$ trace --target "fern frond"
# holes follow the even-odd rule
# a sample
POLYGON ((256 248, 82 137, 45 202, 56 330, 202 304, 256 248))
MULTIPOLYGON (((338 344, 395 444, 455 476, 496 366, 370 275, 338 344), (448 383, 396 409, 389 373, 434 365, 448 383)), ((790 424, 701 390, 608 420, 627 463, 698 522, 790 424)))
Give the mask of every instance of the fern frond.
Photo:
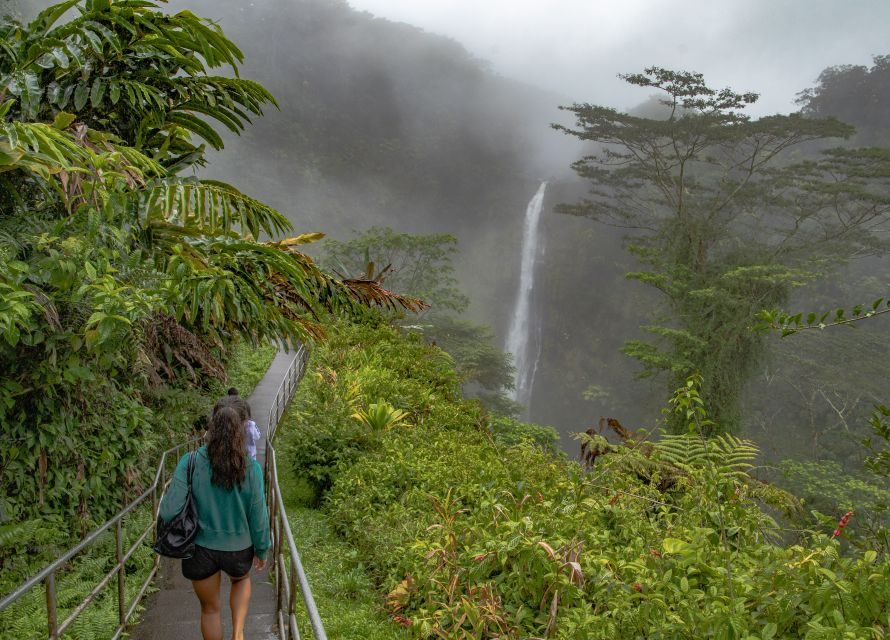
POLYGON ((747 477, 747 471, 751 469, 760 449, 751 441, 744 440, 730 434, 721 434, 708 439, 688 434, 676 435, 666 434, 654 446, 659 457, 664 461, 686 471, 712 466, 718 469, 721 474, 729 476, 747 477))

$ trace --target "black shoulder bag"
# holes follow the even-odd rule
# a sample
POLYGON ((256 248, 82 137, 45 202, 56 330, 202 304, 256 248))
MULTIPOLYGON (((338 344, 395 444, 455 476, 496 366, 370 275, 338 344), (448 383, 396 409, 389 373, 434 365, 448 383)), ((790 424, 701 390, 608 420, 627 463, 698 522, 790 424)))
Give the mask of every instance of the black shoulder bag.
POLYGON ((156 541, 153 547, 154 551, 163 556, 180 559, 190 559, 194 553, 194 540, 198 531, 198 523, 197 510, 192 495, 192 477, 194 472, 195 452, 190 455, 187 469, 188 487, 186 498, 183 507, 180 512, 166 523, 159 514, 156 525, 156 541))

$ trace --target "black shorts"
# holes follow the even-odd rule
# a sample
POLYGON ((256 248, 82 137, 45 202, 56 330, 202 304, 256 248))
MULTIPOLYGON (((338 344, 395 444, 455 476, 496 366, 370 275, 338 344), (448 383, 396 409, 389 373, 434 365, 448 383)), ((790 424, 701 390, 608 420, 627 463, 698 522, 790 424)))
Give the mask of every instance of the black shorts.
POLYGON ((212 576, 221 570, 234 579, 244 578, 251 569, 254 553, 254 546, 238 551, 224 551, 209 549, 195 544, 195 552, 191 558, 182 560, 182 573, 185 578, 194 581, 203 580, 212 576))

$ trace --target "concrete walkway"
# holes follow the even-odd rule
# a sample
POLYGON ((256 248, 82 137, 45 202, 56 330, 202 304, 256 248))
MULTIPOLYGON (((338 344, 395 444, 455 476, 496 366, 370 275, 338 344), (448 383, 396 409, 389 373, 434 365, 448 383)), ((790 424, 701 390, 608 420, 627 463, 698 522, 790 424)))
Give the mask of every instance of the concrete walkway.
MULTIPOLYGON (((200 606, 190 582, 181 575, 180 561, 162 557, 160 571, 156 584, 160 590, 144 601, 145 611, 142 622, 131 630, 131 637, 137 640, 202 640, 200 629, 200 606)), ((262 640, 278 638, 275 604, 275 590, 266 570, 262 572, 252 571, 252 595, 249 613, 245 625, 245 638, 249 640, 262 640)), ((257 460, 262 464, 265 457, 265 436, 268 432, 269 413, 276 393, 287 369, 295 356, 294 352, 287 353, 279 352, 265 375, 249 398, 253 418, 262 432, 264 438, 257 445, 257 460)), ((228 602, 230 582, 224 574, 221 591, 221 614, 225 638, 231 638, 231 615, 228 602)))

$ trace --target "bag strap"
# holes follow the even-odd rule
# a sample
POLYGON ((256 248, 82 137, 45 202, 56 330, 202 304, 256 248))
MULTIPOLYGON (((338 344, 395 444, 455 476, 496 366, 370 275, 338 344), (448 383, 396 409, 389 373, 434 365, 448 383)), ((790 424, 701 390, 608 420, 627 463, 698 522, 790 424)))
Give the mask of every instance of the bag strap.
POLYGON ((194 471, 196 451, 192 451, 190 455, 187 470, 187 474, 188 490, 190 493, 192 486, 192 479, 194 471))

